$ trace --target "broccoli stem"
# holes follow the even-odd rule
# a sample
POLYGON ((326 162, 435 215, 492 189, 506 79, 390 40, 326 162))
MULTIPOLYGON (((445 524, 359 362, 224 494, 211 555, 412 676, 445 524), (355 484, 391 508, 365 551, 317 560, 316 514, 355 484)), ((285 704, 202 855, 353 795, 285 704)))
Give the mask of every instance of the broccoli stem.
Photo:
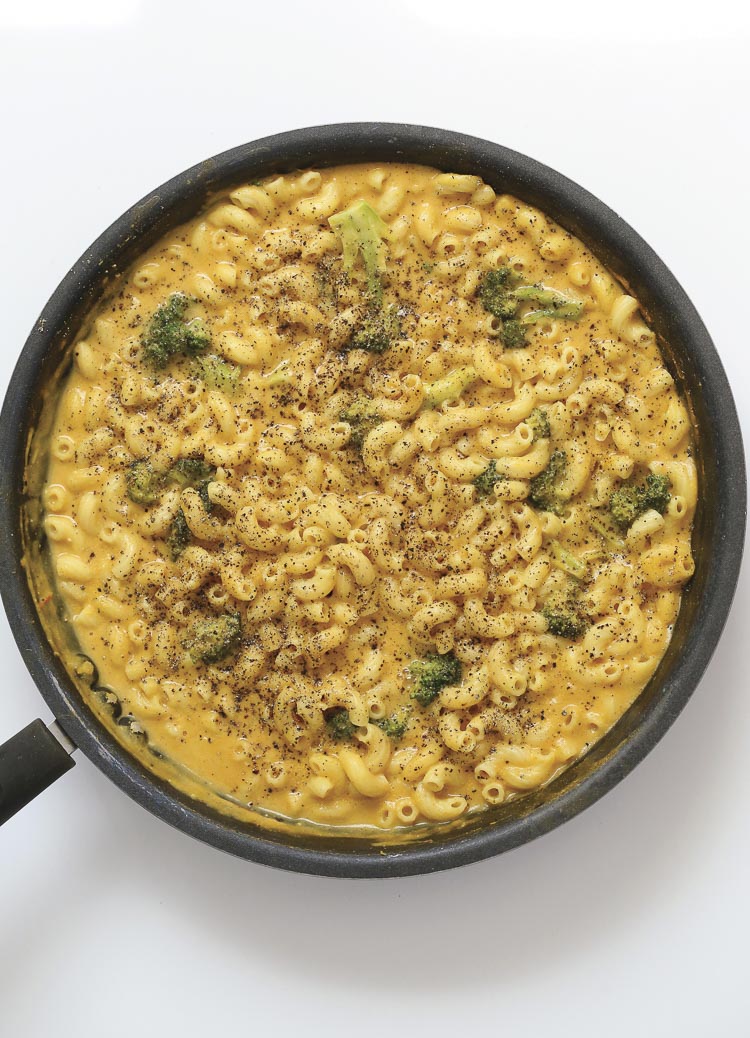
POLYGON ((583 312, 583 305, 578 303, 569 302, 558 306, 532 311, 523 315, 520 320, 525 327, 544 319, 555 319, 578 320, 583 312))
POLYGON ((576 579, 583 580, 587 577, 587 568, 586 563, 579 559, 573 554, 565 548, 557 541, 552 541, 548 547, 549 552, 552 557, 553 562, 557 567, 576 579))
POLYGON ((472 366, 465 366, 453 370, 444 377, 433 382, 425 384, 425 393, 422 407, 429 408, 436 408, 447 402, 451 402, 459 398, 465 390, 477 380, 478 374, 472 366))
POLYGON ((292 375, 290 369, 290 363, 289 359, 284 359, 273 369, 262 376, 264 384, 269 387, 273 387, 289 383, 292 379, 292 375))
POLYGON ((613 526, 602 517, 595 512, 591 512, 589 519, 589 524, 593 530, 601 536, 609 545, 617 550, 623 550, 626 546, 625 540, 616 531, 613 526))
POLYGON ((239 387, 240 366, 225 360, 218 356, 212 354, 210 355, 196 357, 192 363, 191 372, 194 376, 202 380, 208 388, 219 390, 229 395, 234 395, 239 387))
POLYGON ((381 276, 385 269, 385 261, 383 253, 383 242, 388 232, 387 226, 378 214, 367 202, 359 200, 345 210, 330 217, 329 224, 341 241, 343 252, 343 266, 346 273, 351 272, 360 256, 364 266, 367 279, 368 293, 374 305, 380 306, 382 302, 383 289, 381 276))

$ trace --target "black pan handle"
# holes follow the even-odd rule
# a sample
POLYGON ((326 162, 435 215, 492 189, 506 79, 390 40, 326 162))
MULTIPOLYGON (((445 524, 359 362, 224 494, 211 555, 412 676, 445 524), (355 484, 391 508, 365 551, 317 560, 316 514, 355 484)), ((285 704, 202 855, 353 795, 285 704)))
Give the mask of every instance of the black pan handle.
POLYGON ((49 729, 41 719, 37 719, 0 746, 0 826, 51 784, 75 765, 71 755, 75 747, 55 721, 49 729))

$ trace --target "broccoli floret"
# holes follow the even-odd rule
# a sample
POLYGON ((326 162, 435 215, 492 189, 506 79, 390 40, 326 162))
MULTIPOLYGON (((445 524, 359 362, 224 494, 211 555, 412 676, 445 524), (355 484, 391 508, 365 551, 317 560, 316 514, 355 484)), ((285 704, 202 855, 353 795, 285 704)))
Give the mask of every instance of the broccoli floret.
POLYGON ((173 561, 175 561, 183 552, 192 539, 192 534, 187 523, 183 510, 180 508, 171 523, 166 539, 166 543, 173 561))
MULTIPOLYGON (((197 488, 204 498, 206 484, 215 474, 216 470, 201 459, 187 458, 178 460, 166 473, 156 472, 149 461, 144 460, 133 462, 126 476, 127 492, 131 499, 142 505, 156 504, 167 483, 175 483, 181 490, 188 486, 197 488)), ((177 545, 184 539, 184 530, 180 529, 184 520, 184 515, 181 520, 176 516, 177 528, 175 533, 177 545)), ((210 500, 206 508, 210 512, 210 500)))
POLYGON ((539 408, 534 408, 526 420, 526 424, 530 426, 532 430, 532 442, 545 438, 549 438, 551 433, 549 420, 546 412, 539 408))
POLYGON ((533 506, 544 511, 548 511, 558 514, 562 506, 563 502, 559 495, 556 485, 557 478, 564 473, 567 463, 567 458, 564 451, 557 450, 552 453, 547 467, 530 481, 528 499, 533 506))
POLYGON ((371 308, 358 328, 344 347, 344 352, 354 349, 358 349, 377 354, 383 354, 400 335, 400 321, 397 307, 390 306, 382 310, 371 308))
POLYGON ((356 726, 351 722, 348 711, 344 708, 333 708, 325 712, 325 718, 329 733, 334 740, 339 741, 347 740, 352 738, 356 731, 356 726))
POLYGON ((525 329, 521 323, 516 319, 504 321, 499 330, 499 336, 505 348, 510 349, 517 349, 527 346, 526 333, 525 329))
POLYGON ((182 489, 189 487, 198 487, 205 482, 210 480, 216 475, 216 469, 200 458, 185 458, 177 461, 170 469, 167 474, 168 481, 175 483, 182 489))
POLYGON ((541 611, 548 624, 548 631, 552 634, 574 640, 580 637, 588 626, 586 619, 573 610, 562 606, 554 607, 546 604, 541 611))
POLYGON ((131 464, 126 474, 126 487, 129 498, 133 501, 143 506, 152 505, 158 501, 164 486, 164 476, 153 468, 150 462, 146 460, 137 460, 131 464))
POLYGON ((182 353, 194 356, 206 349, 210 342, 210 335, 200 317, 185 322, 185 315, 192 302, 189 297, 181 293, 174 293, 168 297, 167 301, 157 308, 150 320, 142 339, 144 358, 154 369, 163 369, 174 355, 182 353))
POLYGON ((497 472, 496 460, 492 459, 487 466, 472 482, 477 492, 477 496, 481 498, 485 497, 491 494, 496 484, 505 480, 506 476, 497 472))
POLYGON ((616 490, 611 496, 609 506, 611 515, 614 521, 620 528, 627 529, 635 520, 641 512, 641 504, 637 486, 625 485, 616 490))
POLYGON ((189 635, 182 643, 184 648, 188 650, 191 660, 195 663, 201 662, 209 664, 219 662, 237 649, 241 639, 241 619, 239 613, 232 613, 199 621, 193 627, 189 635))
MULTIPOLYGON (((327 710, 324 715, 329 734, 334 740, 339 741, 351 740, 356 733, 357 728, 351 720, 347 709, 338 707, 327 710)), ((395 714, 390 717, 376 720, 371 718, 370 722, 379 727, 390 737, 394 739, 401 738, 405 732, 408 725, 408 710, 403 710, 399 714, 395 714)))
POLYGON ((462 673, 462 664, 453 653, 449 652, 445 654, 438 654, 430 653, 422 659, 414 661, 409 668, 409 674, 416 684, 416 688, 411 694, 411 698, 415 699, 421 706, 427 706, 435 700, 443 688, 447 686, 457 684, 461 681, 462 673))
POLYGON ((542 607, 541 612, 547 622, 549 633, 574 640, 580 637, 588 626, 588 621, 583 611, 580 599, 581 593, 581 586, 577 581, 571 580, 567 586, 552 595, 542 607))
POLYGON ((240 368, 237 364, 227 361, 216 355, 211 355, 196 357, 191 367, 192 374, 203 381, 207 387, 232 395, 237 392, 239 385, 240 368))
POLYGON ((552 541, 548 546, 549 553, 552 557, 554 564, 569 575, 579 580, 584 580, 587 575, 587 566, 585 562, 578 558, 564 547, 557 541, 552 541))
POLYGON ((352 431, 346 446, 353 447, 356 451, 361 452, 364 441, 369 432, 384 420, 378 413, 372 401, 364 396, 354 400, 350 406, 339 413, 339 419, 351 426, 352 431))
POLYGON ((646 476, 645 484, 642 490, 642 503, 645 510, 654 510, 662 514, 667 510, 671 496, 671 483, 668 477, 651 473, 646 476))
POLYGON ((330 217, 329 224, 341 241, 343 250, 343 266, 346 273, 350 272, 356 263, 358 256, 361 256, 367 279, 368 294, 373 304, 377 307, 381 305, 383 292, 382 275, 385 268, 383 245, 388 229, 386 224, 372 207, 361 199, 345 210, 330 217))
POLYGON ((405 709, 386 718, 377 719, 372 722, 384 731, 386 735, 395 740, 400 739, 406 732, 409 722, 409 711, 405 709))
POLYGON ((527 345, 523 326, 515 318, 520 304, 511 290, 521 279, 508 267, 504 267, 487 272, 482 279, 477 294, 480 302, 486 311, 499 320, 498 334, 505 348, 519 348, 527 345))
POLYGON ((650 473, 647 477, 643 485, 625 484, 611 494, 609 508, 613 521, 623 530, 628 529, 638 516, 651 509, 663 513, 667 508, 670 498, 671 483, 667 477, 650 473))
POLYGON ((471 365, 451 370, 446 376, 431 383, 426 383, 423 404, 423 408, 436 408, 447 402, 452 402, 460 397, 464 391, 476 381, 478 377, 476 370, 471 365))
POLYGON ((486 311, 501 320, 505 320, 514 316, 518 307, 518 301, 511 295, 510 289, 520 281, 518 277, 508 266, 486 272, 481 281, 477 294, 480 302, 486 311))

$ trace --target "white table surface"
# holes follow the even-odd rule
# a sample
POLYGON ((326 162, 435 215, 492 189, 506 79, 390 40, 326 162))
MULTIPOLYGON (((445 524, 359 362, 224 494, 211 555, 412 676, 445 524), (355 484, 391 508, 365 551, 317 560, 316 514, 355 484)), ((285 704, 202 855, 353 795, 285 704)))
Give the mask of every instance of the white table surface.
MULTIPOLYGON (((449 873, 400 881, 345 882, 282 874, 227 857, 168 828, 126 798, 85 759, 0 832, 0 1034, 14 1037, 152 1035, 279 1035, 478 1034, 652 1036, 748 1035, 749 812, 748 582, 745 574, 721 645, 688 708, 653 753, 615 791, 565 827, 504 857, 449 873)), ((699 307, 726 365, 746 427, 750 402, 750 233, 748 15, 729 3, 525 4, 389 1, 361 8, 355 3, 148 3, 135 0, 0 3, 0 93, 4 102, 0 252, 3 325, 0 378, 3 390, 26 334, 58 280, 97 234, 136 199, 184 167, 234 144, 297 126, 359 118, 438 124, 497 140, 555 166, 607 201, 657 249, 699 307)), ((37 716, 50 717, 21 662, 3 615, 0 741, 37 716)))

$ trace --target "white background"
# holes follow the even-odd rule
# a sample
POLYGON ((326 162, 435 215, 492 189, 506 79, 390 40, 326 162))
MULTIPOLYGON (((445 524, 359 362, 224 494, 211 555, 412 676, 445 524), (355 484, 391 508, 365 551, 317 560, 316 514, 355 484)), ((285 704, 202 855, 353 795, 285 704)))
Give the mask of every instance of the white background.
MULTIPOLYGON (((593 808, 555 833, 503 857, 447 874, 401 881, 344 882, 281 874, 229 858, 171 830, 125 798, 85 760, 0 832, 0 1034, 22 1038, 75 1035, 272 1035, 478 1034, 652 1036, 748 1035, 749 833, 748 580, 743 582, 717 655, 683 716, 635 773, 593 808)), ((30 326, 63 273, 105 226, 151 188, 205 156, 269 133, 324 122, 379 119, 445 126, 499 141, 560 169, 609 203, 655 247, 691 295, 714 337, 745 419, 750 414, 749 289, 748 15, 727 2, 525 3, 388 0, 376 4, 287 2, 161 3, 142 0, 20 0, 0 6, 0 95, 4 101, 0 247, 3 327, 0 375, 3 390, 30 326)), ((0 741, 36 716, 50 717, 23 667, 3 616, 0 741)))

